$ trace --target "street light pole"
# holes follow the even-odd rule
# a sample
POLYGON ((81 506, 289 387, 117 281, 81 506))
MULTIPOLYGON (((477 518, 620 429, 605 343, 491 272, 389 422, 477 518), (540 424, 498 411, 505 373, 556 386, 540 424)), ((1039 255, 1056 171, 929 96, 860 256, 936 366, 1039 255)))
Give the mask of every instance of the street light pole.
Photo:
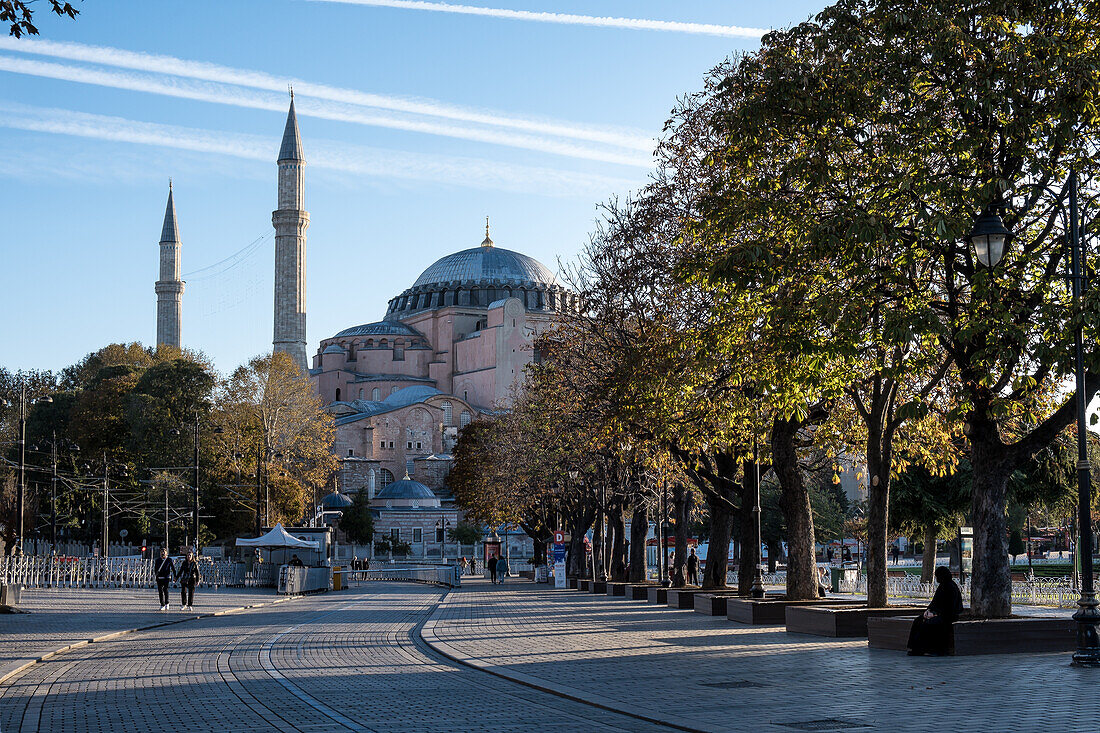
POLYGON ((57 498, 57 484, 58 480, 57 465, 57 456, 56 431, 53 431, 51 447, 52 466, 51 485, 51 555, 57 555, 57 508, 56 504, 57 498))
POLYGON ((194 414, 194 442, 193 465, 193 501, 192 534, 195 550, 197 555, 199 551, 199 457, 199 414, 197 409, 194 414))
POLYGON ((24 381, 20 388, 20 437, 19 441, 20 451, 20 459, 18 493, 17 500, 18 522, 18 545, 20 552, 22 552, 24 536, 25 492, 25 458, 26 436, 26 386, 24 381))
MULTIPOLYGON (((1086 393, 1082 324, 1079 320, 1074 330, 1078 460, 1077 464, 1078 484, 1078 519, 1079 537, 1078 548, 1081 561, 1081 587, 1078 611, 1073 615, 1077 625, 1077 650, 1073 656, 1073 663, 1078 666, 1100 667, 1100 637, 1097 630, 1100 625, 1100 612, 1094 589, 1092 564, 1093 544, 1091 513, 1091 480, 1087 449, 1087 431, 1086 412, 1088 399, 1086 393)), ((1069 181, 1070 234, 1073 302, 1076 310, 1086 289, 1084 254, 1081 245, 1078 206, 1078 180, 1076 171, 1071 171, 1069 181)))
POLYGON ((765 597, 765 591, 761 566, 762 529, 761 518, 761 497, 759 459, 756 431, 754 426, 753 437, 754 494, 753 516, 755 531, 755 545, 752 556, 754 563, 754 571, 753 580, 750 592, 752 598, 761 599, 765 597))

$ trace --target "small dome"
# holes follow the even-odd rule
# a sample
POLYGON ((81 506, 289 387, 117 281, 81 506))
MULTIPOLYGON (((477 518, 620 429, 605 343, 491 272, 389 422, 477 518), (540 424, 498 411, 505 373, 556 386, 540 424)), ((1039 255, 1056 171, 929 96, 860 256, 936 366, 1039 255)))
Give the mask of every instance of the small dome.
POLYGON ((344 354, 345 352, 344 348, 336 344, 332 344, 323 350, 322 354, 344 354))
POLYGON ((346 495, 338 492, 333 492, 323 497, 321 503, 325 509, 342 510, 353 505, 353 500, 346 495))
POLYGON ((396 407, 401 406, 406 406, 422 402, 431 397, 436 395, 445 394, 437 388, 425 385, 415 385, 400 389, 387 396, 383 401, 384 404, 396 407))
POLYGON ((430 488, 419 482, 407 477, 390 484, 376 495, 377 500, 393 500, 404 499, 409 500, 436 499, 435 495, 430 488))

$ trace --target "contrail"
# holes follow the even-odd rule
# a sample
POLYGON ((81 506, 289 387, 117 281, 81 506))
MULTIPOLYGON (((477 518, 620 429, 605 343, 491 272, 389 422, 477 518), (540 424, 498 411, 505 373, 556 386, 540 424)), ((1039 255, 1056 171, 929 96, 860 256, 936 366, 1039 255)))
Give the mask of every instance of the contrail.
POLYGON ((433 100, 383 95, 315 83, 299 79, 278 77, 270 74, 166 56, 134 52, 116 48, 73 43, 0 37, 0 49, 24 53, 215 82, 283 93, 291 83, 297 94, 342 103, 521 131, 602 143, 649 153, 653 148, 653 138, 642 131, 515 116, 492 110, 465 108, 433 100))
MULTIPOLYGON (((455 138, 613 164, 647 168, 650 164, 646 156, 605 147, 589 147, 571 142, 476 126, 451 124, 330 102, 298 98, 296 107, 299 115, 455 138)), ((287 103, 285 95, 239 88, 221 84, 128 72, 120 72, 0 55, 0 70, 9 72, 249 108, 283 112, 287 103)))
POLYGON ((604 17, 548 12, 539 12, 453 4, 420 0, 314 0, 321 2, 326 2, 472 15, 549 23, 592 26, 637 30, 660 31, 742 38, 758 39, 768 33, 768 29, 711 24, 618 17, 604 17))
MULTIPOLYGON (((555 197, 603 196, 637 186, 640 182, 606 176, 503 163, 471 157, 427 155, 351 145, 336 141, 315 141, 310 143, 308 155, 310 166, 367 177, 427 181, 450 185, 536 194, 555 197)), ((208 153, 271 163, 278 148, 278 138, 249 135, 137 121, 125 118, 87 113, 64 109, 34 107, 0 100, 0 127, 22 130, 208 153)))

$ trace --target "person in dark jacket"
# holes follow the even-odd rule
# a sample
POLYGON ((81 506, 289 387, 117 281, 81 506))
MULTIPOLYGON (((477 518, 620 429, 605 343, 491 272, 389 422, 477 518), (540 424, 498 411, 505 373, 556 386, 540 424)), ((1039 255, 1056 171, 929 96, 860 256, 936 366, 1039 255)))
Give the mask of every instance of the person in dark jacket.
POLYGON ((155 574, 161 608, 160 610, 165 611, 169 610, 169 585, 172 580, 175 568, 166 548, 162 548, 159 559, 155 560, 155 574))
POLYGON ((957 621, 963 610, 963 603, 960 590, 948 568, 942 566, 935 569, 935 576, 938 586, 932 599, 924 613, 914 620, 908 643, 909 653, 912 657, 927 654, 942 656, 948 653, 952 639, 952 624, 957 621))
POLYGON ((687 559, 687 563, 688 583, 692 585, 698 585, 698 575, 699 561, 694 548, 692 548, 687 559))
POLYGON ((491 583, 495 584, 497 581, 497 557, 494 555, 489 558, 486 564, 490 574, 491 583))
POLYGON ((180 582, 182 610, 187 611, 192 610, 192 606, 195 588, 201 579, 198 562, 193 551, 189 550, 185 559, 181 564, 176 573, 176 579, 180 582))

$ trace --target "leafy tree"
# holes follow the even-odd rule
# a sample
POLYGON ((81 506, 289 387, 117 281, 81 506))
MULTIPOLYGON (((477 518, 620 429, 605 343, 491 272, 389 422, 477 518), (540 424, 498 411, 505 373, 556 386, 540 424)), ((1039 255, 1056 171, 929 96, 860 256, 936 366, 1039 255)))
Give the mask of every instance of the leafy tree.
POLYGON ((389 536, 384 536, 374 544, 374 550, 376 555, 380 555, 407 556, 411 554, 412 548, 409 542, 393 538, 389 536))
POLYGON ((339 521, 339 527, 345 534, 349 541, 355 544, 363 545, 371 543, 374 533, 374 521, 366 491, 359 491, 352 497, 352 505, 344 510, 339 521))
MULTIPOLYGON (((0 22, 9 23, 9 35, 18 38, 25 34, 32 35, 39 35, 38 29, 32 22, 35 9, 32 6, 35 0, 0 0, 0 22)), ((62 0, 48 0, 50 11, 60 17, 75 18, 80 12, 69 2, 62 0)))
MULTIPOLYGON (((473 545, 480 541, 483 535, 481 528, 474 524, 464 520, 458 522, 455 526, 449 529, 448 534, 448 539, 462 545, 473 545)), ((535 558, 538 559, 537 553, 535 558)))

